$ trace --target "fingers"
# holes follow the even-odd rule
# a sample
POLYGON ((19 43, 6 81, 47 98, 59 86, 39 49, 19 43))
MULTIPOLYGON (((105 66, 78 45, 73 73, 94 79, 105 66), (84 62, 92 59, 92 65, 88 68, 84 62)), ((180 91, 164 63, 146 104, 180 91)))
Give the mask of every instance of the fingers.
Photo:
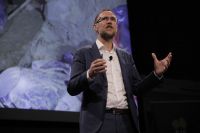
POLYGON ((168 66, 171 64, 172 57, 172 53, 170 51, 169 53, 165 59, 164 59, 166 63, 164 64, 168 66))
POLYGON ((171 63, 172 58, 172 54, 170 51, 168 54, 164 59, 158 60, 155 54, 156 53, 152 53, 152 56, 154 60, 154 69, 157 75, 158 73, 158 75, 162 74, 167 71, 171 63))
POLYGON ((154 53, 152 53, 152 57, 154 61, 157 61, 158 60, 156 54, 154 53))
POLYGON ((89 76, 92 77, 96 75, 97 73, 101 73, 106 71, 106 66, 107 68, 106 63, 107 62, 103 59, 97 59, 95 60, 91 63, 91 65, 89 71, 89 76))
POLYGON ((105 63, 107 62, 103 59, 97 59, 93 61, 92 64, 94 64, 102 62, 102 63, 105 62, 105 63))
MULTIPOLYGON (((172 58, 172 54, 170 51, 167 56, 162 60, 161 61, 160 59, 161 63, 162 61, 165 66, 169 66, 171 62, 172 58)), ((152 53, 152 57, 154 61, 154 62, 158 62, 159 60, 158 61, 157 57, 155 53, 152 53)))
POLYGON ((103 59, 96 59, 98 60, 93 61, 91 65, 91 68, 96 72, 100 71, 106 68, 107 66, 106 65, 106 61, 103 59))
POLYGON ((98 73, 105 71, 106 71, 106 65, 102 65, 102 66, 93 67, 95 68, 93 70, 95 74, 98 73))
POLYGON ((171 51, 168 55, 168 61, 170 65, 172 58, 172 54, 171 51))

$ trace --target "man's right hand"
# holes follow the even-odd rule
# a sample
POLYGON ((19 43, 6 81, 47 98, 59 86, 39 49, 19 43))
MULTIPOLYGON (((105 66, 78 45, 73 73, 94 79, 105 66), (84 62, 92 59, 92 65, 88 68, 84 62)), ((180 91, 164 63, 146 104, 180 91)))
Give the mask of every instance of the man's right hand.
POLYGON ((97 59, 92 62, 88 71, 89 72, 89 76, 90 78, 94 78, 96 74, 106 72, 106 66, 107 68, 106 61, 103 59, 97 59))

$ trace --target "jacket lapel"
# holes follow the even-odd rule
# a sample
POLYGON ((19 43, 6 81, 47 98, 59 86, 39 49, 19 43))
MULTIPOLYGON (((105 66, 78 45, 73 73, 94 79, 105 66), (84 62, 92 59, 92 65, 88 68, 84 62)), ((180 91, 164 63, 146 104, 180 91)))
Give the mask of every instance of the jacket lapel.
MULTIPOLYGON (((93 61, 99 58, 103 58, 102 57, 96 43, 92 45, 90 52, 91 57, 92 61, 93 61)), ((107 74, 103 73, 98 75, 102 76, 104 81, 108 79, 106 79, 106 75, 107 74)))
POLYGON ((94 60, 100 58, 101 58, 101 56, 98 48, 96 44, 97 43, 93 44, 90 51, 92 60, 94 60))
POLYGON ((126 71, 127 69, 123 66, 127 66, 125 64, 125 57, 124 57, 122 52, 117 48, 116 47, 116 52, 118 57, 121 69, 123 81, 124 80, 126 79, 126 71))
POLYGON ((128 86, 129 83, 127 83, 128 81, 127 77, 128 79, 128 71, 126 71, 130 69, 126 67, 130 67, 126 64, 126 60, 127 60, 125 55, 124 57, 124 53, 120 50, 117 48, 116 51, 119 61, 122 75, 123 82, 124 82, 125 89, 128 93, 126 94, 131 94, 131 90, 127 89, 129 88, 125 86, 128 86))

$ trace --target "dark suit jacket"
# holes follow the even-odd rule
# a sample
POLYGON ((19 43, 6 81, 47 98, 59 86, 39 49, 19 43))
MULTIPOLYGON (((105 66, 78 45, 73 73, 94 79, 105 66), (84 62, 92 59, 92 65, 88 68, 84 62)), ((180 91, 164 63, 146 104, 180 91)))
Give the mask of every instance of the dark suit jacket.
MULTIPOLYGON (((82 105, 80 115, 80 133, 96 133, 101 125, 103 120, 106 107, 107 93, 107 79, 105 73, 99 74, 91 81, 88 81, 86 74, 90 66, 91 62, 98 58, 101 58, 100 53, 96 45, 96 44, 83 48, 79 50, 75 53, 73 62, 72 67, 71 77, 67 89, 70 95, 76 95, 83 92, 82 105)), ((133 59, 131 55, 122 50, 117 48, 116 52, 118 56, 121 68, 123 80, 127 96, 128 105, 131 111, 132 118, 135 124, 135 126, 139 132, 137 109, 136 105, 133 98, 133 95, 138 95, 142 94, 151 88, 160 81, 158 79, 152 72, 142 81, 137 70, 133 59)))

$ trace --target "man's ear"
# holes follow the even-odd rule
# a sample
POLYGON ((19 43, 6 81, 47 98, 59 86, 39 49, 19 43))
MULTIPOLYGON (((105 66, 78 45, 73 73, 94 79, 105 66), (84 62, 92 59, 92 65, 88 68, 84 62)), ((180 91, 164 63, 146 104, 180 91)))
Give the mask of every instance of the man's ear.
POLYGON ((95 23, 93 26, 93 29, 96 33, 97 31, 97 25, 95 23))

